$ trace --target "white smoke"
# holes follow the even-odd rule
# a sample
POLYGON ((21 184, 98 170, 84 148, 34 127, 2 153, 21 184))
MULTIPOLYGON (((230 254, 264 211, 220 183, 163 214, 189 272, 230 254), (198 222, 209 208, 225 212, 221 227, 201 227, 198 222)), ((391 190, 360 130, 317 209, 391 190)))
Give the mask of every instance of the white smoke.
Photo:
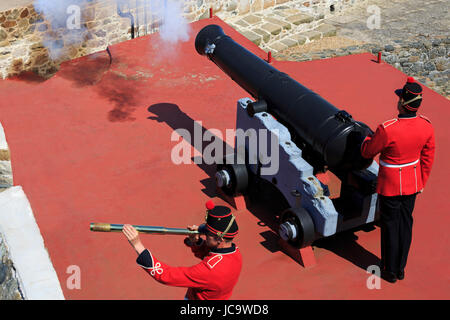
MULTIPOLYGON (((97 0, 88 1, 86 0, 34 0, 34 6, 37 12, 41 13, 46 21, 50 23, 53 32, 46 32, 43 41, 43 43, 49 51, 50 56, 53 60, 57 60, 67 53, 67 47, 80 45, 85 41, 89 31, 83 23, 82 17, 86 4, 96 5, 97 0)), ((153 23, 159 20, 159 33, 162 41, 172 45, 180 41, 183 42, 189 39, 190 28, 188 22, 183 16, 183 9, 185 0, 106 0, 111 2, 111 5, 118 5, 123 13, 131 13, 135 21, 135 25, 138 30, 145 29, 145 34, 153 32, 149 26, 153 23)), ((103 5, 105 0, 99 0, 103 5)))
POLYGON ((160 31, 160 35, 163 41, 174 43, 179 41, 186 42, 189 38, 189 32, 190 30, 189 25, 186 20, 182 15, 183 5, 183 1, 166 0, 162 1, 160 0, 159 8, 156 12, 157 16, 162 20, 162 23, 160 31))
POLYGON ((86 30, 86 29, 81 23, 81 14, 83 7, 83 0, 34 0, 33 4, 36 11, 40 13, 43 17, 50 25, 51 31, 44 33, 43 44, 48 49, 50 57, 54 60, 57 60, 67 53, 67 48, 72 45, 82 44, 86 30))

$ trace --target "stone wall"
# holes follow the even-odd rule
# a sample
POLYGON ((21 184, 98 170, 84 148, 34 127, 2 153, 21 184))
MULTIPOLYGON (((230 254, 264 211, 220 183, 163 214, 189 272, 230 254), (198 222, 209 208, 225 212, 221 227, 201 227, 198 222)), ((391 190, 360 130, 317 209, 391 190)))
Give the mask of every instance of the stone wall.
MULTIPOLYGON (((57 71, 61 62, 103 50, 110 45, 130 39, 131 29, 130 19, 118 16, 116 0, 72 0, 82 8, 81 17, 81 29, 71 31, 52 22, 56 18, 36 12, 31 0, 30 5, 5 11, 0 13, 0 78, 12 77, 26 71, 31 71, 43 77, 50 77, 57 71)), ((291 0, 179 0, 182 4, 182 14, 188 23, 209 17, 209 8, 213 9, 214 14, 227 22, 236 17, 260 12, 269 8, 284 7, 296 8, 315 17, 314 22, 330 13, 332 9, 337 12, 364 0, 291 0)), ((135 36, 140 36, 159 31, 161 19, 152 14, 152 5, 156 2, 165 0, 120 0, 126 4, 119 7, 125 12, 129 12, 133 15, 135 22, 135 36)), ((67 13, 63 12, 56 20, 59 20, 67 13)))
POLYGON ((273 54, 275 58, 281 60, 300 61, 309 61, 369 52, 377 56, 378 52, 382 53, 382 62, 390 64, 407 75, 413 77, 423 84, 449 99, 450 99, 450 37, 437 37, 427 40, 419 40, 415 41, 403 40, 396 40, 394 45, 387 45, 383 46, 375 43, 369 43, 312 51, 306 53, 298 52, 294 49, 289 49, 273 54))
POLYGON ((10 258, 8 248, 4 240, 2 233, 0 231, 0 300, 24 300, 23 296, 21 292, 19 282, 14 265, 10 258))
MULTIPOLYGON (((12 262, 6 242, 0 225, 0 300, 20 300, 24 298, 20 290, 19 282, 16 273, 13 262, 12 262)), ((0 123, 0 193, 13 185, 12 172, 11 168, 10 155, 2 125, 0 123)))

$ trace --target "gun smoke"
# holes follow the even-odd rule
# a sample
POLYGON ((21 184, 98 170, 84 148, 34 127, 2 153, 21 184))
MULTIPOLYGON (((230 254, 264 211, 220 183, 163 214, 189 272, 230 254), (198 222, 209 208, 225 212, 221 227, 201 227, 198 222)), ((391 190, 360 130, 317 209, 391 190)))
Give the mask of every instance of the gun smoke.
POLYGON ((121 11, 125 13, 130 13, 134 16, 135 27, 139 35, 142 35, 158 31, 164 48, 189 39, 189 26, 183 15, 184 0, 67 0, 34 0, 34 6, 36 11, 42 14, 45 21, 49 23, 51 30, 45 33, 43 41, 44 46, 48 49, 50 57, 54 60, 58 60, 67 55, 67 51, 71 46, 78 47, 90 40, 89 33, 93 30, 89 30, 85 22, 85 10, 88 6, 96 8, 95 4, 98 3, 105 7, 105 5, 118 6, 121 11))

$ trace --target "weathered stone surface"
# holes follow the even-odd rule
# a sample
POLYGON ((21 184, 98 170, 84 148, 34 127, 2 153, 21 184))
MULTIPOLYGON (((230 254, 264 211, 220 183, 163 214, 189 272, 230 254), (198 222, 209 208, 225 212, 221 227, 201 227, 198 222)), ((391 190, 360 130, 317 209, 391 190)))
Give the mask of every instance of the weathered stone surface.
POLYGON ((291 29, 291 24, 289 22, 282 20, 271 17, 266 17, 265 20, 275 25, 280 26, 284 29, 288 29, 287 30, 291 29))
POLYGON ((17 22, 15 21, 5 21, 1 26, 4 28, 9 28, 13 27, 17 25, 17 22))
POLYGON ((311 22, 315 19, 311 16, 306 14, 299 13, 299 14, 292 15, 287 17, 286 20, 293 24, 298 25, 311 22))
POLYGON ((273 35, 277 35, 278 34, 282 31, 282 27, 271 23, 267 23, 263 25, 262 24, 261 28, 266 31, 273 35))
POLYGON ((250 31, 243 31, 242 34, 243 35, 248 39, 257 45, 261 44, 262 36, 257 34, 257 33, 250 31))
POLYGON ((262 36, 263 43, 264 42, 268 42, 270 38, 270 34, 267 32, 261 29, 257 28, 256 29, 252 29, 252 31, 262 36))
POLYGON ((253 0, 253 2, 251 4, 251 11, 254 12, 260 11, 264 9, 264 1, 262 0, 253 0))
POLYGON ((288 48, 284 43, 278 42, 273 43, 270 47, 273 50, 277 52, 283 51, 284 50, 288 48))
POLYGON ((19 282, 15 274, 13 263, 10 259, 8 249, 1 233, 0 234, 0 300, 23 300, 22 296, 19 289, 19 282))
POLYGON ((8 35, 3 29, 0 29, 0 41, 3 41, 7 39, 8 35))
POLYGON ((210 15, 209 10, 205 10, 202 15, 199 15, 201 16, 197 19, 200 20, 201 20, 209 18, 210 15))
POLYGON ((11 162, 8 160, 0 160, 0 175, 12 175, 12 173, 11 162))
POLYGON ((248 23, 242 19, 240 20, 239 20, 233 23, 236 25, 243 27, 248 27, 249 25, 249 23, 248 23))
POLYGON ((298 42, 294 40, 287 38, 288 39, 284 39, 280 41, 282 43, 288 47, 289 48, 293 47, 298 45, 298 42))
POLYGON ((258 23, 262 21, 262 18, 255 15, 249 15, 245 17, 241 20, 243 20, 249 24, 251 25, 254 24, 258 23))
POLYGON ((29 12, 28 8, 25 8, 25 10, 24 8, 20 14, 20 18, 22 18, 22 19, 27 17, 29 16, 29 12))
POLYGON ((323 24, 314 30, 321 33, 322 35, 322 37, 326 37, 335 36, 337 32, 337 28, 332 25, 328 24, 323 24))
POLYGON ((271 7, 275 5, 275 0, 264 0, 264 9, 271 7))
POLYGON ((408 60, 409 62, 413 63, 419 61, 420 57, 419 59, 419 56, 410 56, 408 60))
POLYGON ((320 39, 321 37, 321 33, 313 30, 314 31, 310 31, 301 33, 301 35, 302 35, 308 38, 310 41, 320 39))
POLYGON ((290 37, 290 39, 297 41, 299 45, 302 45, 303 44, 308 40, 307 37, 301 34, 295 34, 290 37))
POLYGON ((449 68, 449 60, 447 58, 441 57, 439 58, 437 58, 435 62, 436 69, 439 71, 443 71, 449 68))

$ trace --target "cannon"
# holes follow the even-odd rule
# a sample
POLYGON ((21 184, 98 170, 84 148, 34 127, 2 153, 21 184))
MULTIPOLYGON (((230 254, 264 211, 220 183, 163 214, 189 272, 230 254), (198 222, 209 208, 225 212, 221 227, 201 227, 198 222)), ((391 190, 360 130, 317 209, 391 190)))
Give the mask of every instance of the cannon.
POLYGON ((227 195, 234 196, 248 193, 250 189, 255 188, 255 182, 264 180, 276 188, 286 201, 287 205, 280 215, 278 232, 283 241, 296 248, 302 249, 310 246, 315 240, 333 235, 339 232, 373 223, 378 219, 379 215, 377 204, 376 183, 378 172, 378 164, 372 159, 364 159, 360 153, 360 145, 363 138, 372 132, 368 126, 354 119, 347 111, 338 109, 319 95, 278 70, 237 43, 217 25, 207 25, 196 35, 195 48, 198 53, 205 56, 254 98, 242 98, 237 103, 236 131, 245 132, 243 139, 236 134, 234 152, 225 156, 222 162, 217 164, 217 171, 215 175, 217 187, 227 195), (340 196, 336 199, 331 200, 328 186, 319 181, 315 175, 330 170, 341 182, 340 196), (269 166, 260 149, 261 141, 273 153, 277 152, 278 170, 266 170, 269 166), (270 133, 265 136, 253 134, 261 129, 270 133), (256 149, 254 140, 248 138, 256 135, 256 149))

